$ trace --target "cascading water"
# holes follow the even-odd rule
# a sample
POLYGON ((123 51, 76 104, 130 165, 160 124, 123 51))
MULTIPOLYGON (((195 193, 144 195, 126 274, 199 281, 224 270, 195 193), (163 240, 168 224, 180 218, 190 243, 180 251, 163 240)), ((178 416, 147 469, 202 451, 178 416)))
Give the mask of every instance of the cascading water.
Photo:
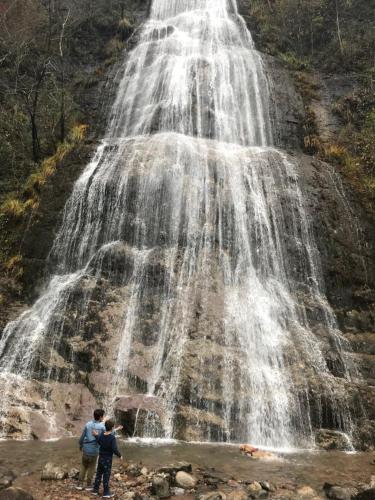
MULTIPOLYGON (((144 25, 139 42, 126 62, 104 141, 76 183, 65 208, 62 226, 55 240, 50 258, 56 270, 43 296, 17 320, 7 325, 0 342, 0 367, 6 394, 0 405, 4 432, 8 415, 29 380, 76 382, 81 364, 76 354, 77 334, 84 338, 93 323, 94 308, 104 310, 120 303, 121 319, 115 332, 107 324, 110 341, 105 355, 110 361, 99 369, 110 375, 108 385, 95 393, 109 404, 117 394, 139 391, 158 396, 164 405, 164 436, 221 440, 245 440, 269 446, 305 446, 313 443, 313 429, 329 420, 331 426, 349 433, 352 420, 346 407, 345 384, 353 372, 345 356, 345 347, 322 289, 318 258, 298 182, 297 168, 285 154, 273 148, 268 85, 260 56, 254 49, 252 40, 233 0, 154 0, 149 21, 144 25), (317 324, 337 356, 336 369, 341 371, 341 378, 334 377, 325 359, 323 342, 315 334, 317 324), (98 293, 105 285, 112 293, 98 293), (79 368, 67 370, 67 362, 79 368)), ((155 434, 153 417, 145 421, 143 434, 155 434)))

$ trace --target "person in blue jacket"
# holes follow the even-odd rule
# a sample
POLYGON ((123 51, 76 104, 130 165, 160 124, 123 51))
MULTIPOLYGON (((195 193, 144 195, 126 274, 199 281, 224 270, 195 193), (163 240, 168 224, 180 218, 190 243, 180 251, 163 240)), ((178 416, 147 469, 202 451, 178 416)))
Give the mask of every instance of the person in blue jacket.
POLYGON ((86 477, 86 489, 88 491, 92 491, 92 482, 96 467, 99 451, 99 445, 93 432, 105 432, 104 417, 104 411, 101 409, 95 409, 93 416, 93 420, 87 422, 79 440, 79 446, 82 453, 82 460, 80 469, 79 480, 76 490, 83 490, 86 477))
MULTIPOLYGON (((118 449, 115 435, 114 434, 114 423, 110 420, 105 421, 105 432, 92 431, 96 438, 97 442, 100 447, 99 452, 99 457, 96 475, 93 490, 93 495, 98 495, 100 484, 103 478, 103 498, 111 498, 115 495, 110 492, 109 486, 112 464, 113 455, 118 456, 122 461, 122 456, 118 449)), ((115 428, 116 431, 122 429, 122 426, 115 428)))

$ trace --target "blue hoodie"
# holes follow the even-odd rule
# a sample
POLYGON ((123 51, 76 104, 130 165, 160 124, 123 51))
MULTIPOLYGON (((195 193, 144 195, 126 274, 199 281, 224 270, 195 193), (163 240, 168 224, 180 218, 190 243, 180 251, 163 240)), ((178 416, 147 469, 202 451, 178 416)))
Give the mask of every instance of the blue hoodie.
POLYGON ((85 455, 92 456, 97 456, 99 453, 99 445, 95 437, 92 433, 93 429, 99 432, 105 431, 105 427, 104 423, 98 421, 92 420, 86 423, 81 436, 79 442, 80 447, 85 455))

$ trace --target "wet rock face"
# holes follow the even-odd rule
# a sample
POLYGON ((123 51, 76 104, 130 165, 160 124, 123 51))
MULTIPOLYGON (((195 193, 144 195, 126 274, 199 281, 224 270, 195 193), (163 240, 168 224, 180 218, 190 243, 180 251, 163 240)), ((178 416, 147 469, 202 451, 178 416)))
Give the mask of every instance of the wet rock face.
MULTIPOLYGON (((31 382, 27 390, 18 392, 18 400, 8 417, 9 434, 16 436, 28 434, 30 426, 33 435, 40 438, 50 437, 51 429, 48 414, 56 413, 56 437, 78 432, 83 422, 91 417, 92 408, 102 402, 112 379, 113 365, 120 341, 122 323, 130 297, 128 278, 134 270, 134 252, 129 244, 118 243, 101 260, 101 275, 99 279, 93 276, 97 269, 95 259, 92 268, 75 289, 62 319, 57 316, 56 324, 63 320, 61 342, 54 344, 51 358, 51 344, 46 343, 40 354, 34 373, 41 383, 31 382), (80 301, 90 293, 85 322, 80 321, 80 301), (45 383, 45 375, 51 370, 54 383, 45 383)), ((243 354, 235 342, 229 351, 225 344, 222 320, 223 302, 220 282, 213 280, 208 287, 200 285, 205 292, 204 301, 200 295, 189 305, 190 323, 179 382, 180 387, 176 421, 176 437, 191 440, 225 440, 221 381, 223 366, 228 356, 239 362, 243 354)), ((139 326, 130 351, 127 394, 114 402, 117 418, 129 427, 128 434, 142 434, 147 427, 149 414, 154 411, 158 418, 153 420, 153 434, 162 435, 164 424, 162 406, 157 398, 148 398, 144 396, 153 366, 157 341, 155 334, 159 320, 160 296, 164 283, 161 279, 164 264, 161 252, 157 248, 145 272, 146 285, 142 298, 142 308, 137 320, 139 326)), ((298 173, 321 251, 328 245, 352 244, 354 250, 369 260, 371 253, 362 255, 356 239, 350 240, 352 225, 346 214, 338 209, 343 202, 335 180, 331 178, 328 165, 300 154, 294 158, 298 166, 298 173), (338 239, 337 230, 343 235, 338 239)), ((360 390, 368 418, 373 410, 374 392, 359 379, 349 383, 342 378, 340 361, 333 357, 334 350, 327 340, 327 334, 322 327, 316 304, 299 290, 313 331, 321 340, 331 373, 348 393, 348 410, 360 423, 356 436, 356 446, 373 443, 373 428, 370 421, 358 413, 357 395, 360 390)), ((326 449, 347 447, 330 429, 336 427, 334 410, 329 400, 322 398, 321 387, 316 383, 314 373, 306 370, 301 378, 301 366, 292 364, 292 376, 296 390, 304 389, 305 376, 309 377, 313 428, 328 427, 328 431, 317 433, 317 444, 326 449)), ((334 306, 339 290, 332 281, 327 288, 331 302, 334 306)), ((367 367, 368 357, 354 350, 353 356, 360 367, 367 367)), ((323 276, 327 267, 332 265, 332 254, 322 252, 323 276)), ((342 252, 343 258, 348 259, 348 264, 339 268, 341 273, 352 273, 349 264, 353 254, 342 252)), ((348 307, 343 299, 349 300, 347 292, 337 301, 341 308, 348 307)), ((233 423, 236 418, 240 402, 233 400, 233 423)), ((240 394, 239 386, 235 386, 233 394, 240 394)), ((356 281, 361 278, 358 266, 356 281)), ((237 439, 246 438, 237 433, 237 439)), ((240 382, 240 371, 236 379, 240 382)))
POLYGON ((350 449, 347 437, 337 432, 331 430, 321 429, 316 434, 316 442, 317 446, 323 449, 328 450, 346 450, 350 449))
POLYGON ((304 115, 304 108, 302 100, 300 96, 296 91, 290 74, 281 63, 274 57, 267 55, 263 55, 263 60, 266 70, 270 87, 271 109, 271 118, 274 125, 273 130, 273 141, 276 147, 288 150, 300 150, 303 143, 303 134, 301 125, 304 115))
MULTIPOLYGON (((131 292, 129 281, 135 267, 134 240, 143 222, 135 219, 137 189, 148 170, 138 165, 132 174, 129 191, 131 201, 123 229, 124 240, 98 259, 94 259, 72 294, 64 315, 57 315, 55 325, 62 328, 59 343, 46 343, 33 370, 36 380, 22 394, 18 394, 11 414, 7 415, 10 434, 16 437, 32 432, 35 437, 49 437, 48 414, 57 414, 56 436, 62 436, 70 432, 77 433, 84 420, 90 418, 93 407, 104 402, 107 389, 111 382, 125 316, 129 307, 131 292), (89 294, 84 325, 80 319, 82 315, 79 304, 89 294), (53 383, 44 383, 47 376, 52 378, 53 383), (95 276, 100 264, 101 275, 95 276)), ((340 326, 353 350, 351 355, 358 365, 362 376, 349 383, 343 380, 343 365, 320 323, 319 308, 301 288, 294 291, 299 294, 314 332, 324 346, 325 361, 332 375, 349 394, 348 410, 360 421, 355 437, 357 446, 375 445, 375 429, 373 423, 375 403, 374 340, 374 225, 367 219, 358 202, 328 165, 296 152, 294 157, 321 258, 321 264, 328 298, 336 313, 340 326), (367 416, 360 414, 360 400, 365 408, 367 416)), ((197 296, 187 304, 188 333, 179 380, 179 389, 175 435, 180 439, 203 440, 225 440, 222 393, 223 367, 228 359, 234 359, 235 379, 231 420, 238 440, 243 438, 236 419, 240 406, 241 392, 239 364, 243 357, 240 346, 234 342, 230 349, 225 345, 222 312, 224 303, 218 269, 211 265, 209 278, 196 282, 197 296)), ((147 245, 155 248, 144 271, 145 286, 140 301, 142 306, 137 318, 137 334, 132 343, 126 390, 137 398, 139 393, 146 392, 157 350, 157 327, 160 317, 161 296, 168 280, 165 258, 160 250, 169 236, 167 228, 162 228, 158 233, 148 235, 147 245)), ((273 80, 271 97, 276 105, 272 120, 278 125, 275 143, 280 147, 298 150, 301 142, 301 103, 286 72, 273 58, 265 57, 265 63, 273 80)), ((76 167, 87 160, 87 152, 72 162, 70 175, 63 169, 65 182, 58 201, 53 196, 59 189, 63 174, 54 180, 42 203, 41 223, 26 242, 30 257, 41 263, 50 249, 51 237, 43 238, 56 227, 57 212, 61 209, 77 173, 76 167)), ((120 420, 128 423, 130 435, 145 428, 148 412, 155 411, 159 417, 158 429, 163 429, 163 418, 158 408, 127 400, 118 402, 117 414, 120 420)), ((321 397, 321 388, 315 381, 314 372, 305 369, 311 388, 310 401, 314 428, 335 427, 334 411, 328 400, 321 397)), ((304 388, 300 365, 293 361, 292 377, 303 404, 304 388)), ((318 434, 317 441, 325 448, 340 446, 331 436, 318 434)), ((284 259, 293 261, 298 252, 286 229, 288 252, 284 259)), ((230 233, 231 221, 228 217, 224 246, 229 255, 231 246, 230 233)), ((147 12, 148 2, 139 1, 130 3, 140 10, 140 18, 147 12)), ((142 154, 142 161, 147 164, 147 155, 156 153, 152 150, 142 154)), ((246 10, 248 2, 244 0, 238 3, 240 9, 246 10)), ((173 207, 166 206, 165 211, 173 214, 173 207)), ((207 111, 207 123, 213 120, 207 111)), ((165 185, 154 195, 159 197, 165 185)))
POLYGON ((117 421, 123 426, 125 435, 134 436, 144 435, 147 425, 147 421, 151 419, 153 423, 153 433, 155 437, 162 437, 165 417, 164 404, 162 400, 155 396, 150 396, 141 394, 130 396, 120 396, 116 397, 113 408, 117 421))

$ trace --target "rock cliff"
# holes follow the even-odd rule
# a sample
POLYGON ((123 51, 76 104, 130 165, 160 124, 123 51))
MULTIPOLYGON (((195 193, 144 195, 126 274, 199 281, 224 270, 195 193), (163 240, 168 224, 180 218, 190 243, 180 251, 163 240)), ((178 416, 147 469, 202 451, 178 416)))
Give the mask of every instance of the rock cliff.
MULTIPOLYGON (((305 112, 302 100, 287 69, 275 58, 264 56, 264 62, 271 86, 274 111, 272 119, 277 125, 276 146, 287 150, 297 169, 309 216, 319 251, 327 298, 336 315, 340 328, 352 348, 348 355, 359 368, 359 374, 350 382, 342 381, 341 365, 327 339, 327 335, 316 316, 316 306, 307 296, 305 305, 316 336, 320 339, 329 369, 349 394, 348 405, 358 421, 354 436, 356 447, 375 448, 375 223, 363 206, 358 196, 332 165, 302 153, 305 112)), ((34 437, 43 438, 47 429, 49 434, 62 435, 76 432, 95 404, 102 403, 106 387, 111 381, 110 370, 120 341, 118 335, 129 295, 126 277, 134 267, 134 250, 129 243, 117 243, 101 264, 102 276, 98 281, 90 269, 75 291, 76 297, 89 293, 90 297, 86 324, 79 323, 78 301, 73 295, 67 309, 60 343, 56 346, 44 344, 35 371, 38 381, 31 381, 26 389, 17 392, 18 398, 7 417, 9 434, 17 438, 26 432, 30 424, 34 437), (47 384, 42 375, 56 372, 57 380, 47 384), (50 414, 56 415, 51 425, 50 414)), ((223 439, 223 422, 219 416, 222 405, 218 388, 223 362, 228 355, 222 339, 221 317, 223 302, 217 277, 213 272, 209 296, 191 305, 190 329, 181 378, 177 437, 190 440, 223 439)), ((25 306, 37 296, 44 284, 45 263, 61 219, 61 212, 76 179, 87 162, 103 129, 99 126, 88 142, 67 158, 43 189, 39 208, 24 235, 23 244, 25 251, 25 281, 31 283, 28 293, 17 301, 9 302, 1 316, 2 324, 14 318, 25 306)), ((130 369, 131 388, 134 394, 144 393, 155 354, 155 341, 153 334, 163 281, 165 263, 157 247, 144 274, 146 283, 139 332, 131 354, 130 369)), ((321 137, 336 133, 331 107, 336 83, 331 79, 328 89, 316 97, 315 104, 320 116, 319 131, 321 137)), ((104 117, 102 85, 90 91, 87 102, 95 102, 92 121, 104 117)), ((316 393, 316 404, 325 407, 323 422, 312 420, 315 428, 333 428, 330 401, 321 401, 316 393)), ((128 6, 140 24, 148 14, 149 1, 127 1, 128 6)), ((248 1, 239 1, 240 12, 248 13, 248 1)), ((242 354, 234 344, 232 356, 239 359, 242 354)), ((299 381, 298 366, 292 374, 298 387, 299 381)), ((114 94, 109 89, 107 101, 114 94)), ((140 168, 136 175, 145 175, 140 168)))

